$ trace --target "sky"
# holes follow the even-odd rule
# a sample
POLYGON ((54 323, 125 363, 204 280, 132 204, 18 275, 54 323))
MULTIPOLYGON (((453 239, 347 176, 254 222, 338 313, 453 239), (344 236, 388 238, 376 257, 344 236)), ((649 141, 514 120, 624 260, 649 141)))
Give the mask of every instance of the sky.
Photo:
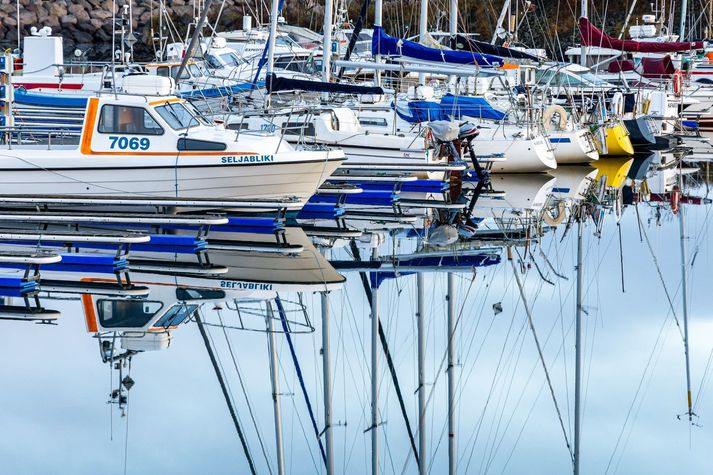
MULTIPOLYGON (((0 322, 0 381, 0 447, 1 473, 134 474, 248 473, 245 458, 196 325, 192 323, 178 329, 169 349, 136 355, 130 373, 136 384, 131 390, 127 418, 106 402, 112 387, 109 367, 101 362, 97 341, 86 332, 80 302, 56 301, 47 306, 63 311, 56 327, 22 322, 0 322)), ((689 260, 689 302, 692 381, 696 427, 676 418, 687 410, 683 343, 652 255, 641 236, 633 207, 625 211, 621 225, 625 293, 621 287, 621 262, 616 219, 607 215, 600 239, 594 235, 591 221, 584 232, 584 355, 582 449, 582 473, 637 474, 711 474, 713 467, 707 448, 713 444, 707 363, 713 351, 713 320, 706 297, 711 287, 708 206, 686 206, 686 229, 689 260)), ((554 286, 542 280, 533 264, 521 277, 565 430, 563 434, 510 265, 504 255, 501 264, 456 275, 457 349, 457 448, 459 473, 553 474, 570 472, 571 461, 565 439, 572 442, 576 228, 562 239, 562 228, 546 235, 531 256, 554 286), (540 250, 565 279, 553 275, 540 250), (492 311, 495 303, 501 303, 502 313, 492 311)), ((337 473, 366 474, 370 467, 369 334, 369 309, 357 274, 349 274, 344 288, 330 293, 335 463, 337 473)), ((275 438, 266 333, 208 328, 230 388, 258 473, 275 473, 275 438), (235 368, 238 367, 250 404, 252 418, 235 368)), ((425 299, 428 461, 431 474, 444 473, 447 467, 445 350, 446 346, 445 273, 427 273, 425 299)), ((393 355, 413 429, 417 420, 416 318, 415 276, 404 276, 381 285, 379 311, 393 355)), ((292 474, 325 473, 284 335, 276 335, 286 472, 292 474)), ((395 393, 382 355, 380 359, 380 464, 383 473, 416 473, 395 393)), ((639 205, 643 229, 649 239, 678 320, 682 321, 679 287, 681 279, 678 221, 666 213, 660 227, 648 219, 653 215, 646 205, 639 205)), ((303 295, 314 333, 292 335, 305 381, 321 430, 322 392, 320 295, 303 295)), ((217 322, 218 313, 208 306, 202 310, 205 320, 217 322)), ((224 307, 220 317, 234 323, 236 315, 224 307)), ((334 249, 333 256, 346 259, 345 249, 334 249)))

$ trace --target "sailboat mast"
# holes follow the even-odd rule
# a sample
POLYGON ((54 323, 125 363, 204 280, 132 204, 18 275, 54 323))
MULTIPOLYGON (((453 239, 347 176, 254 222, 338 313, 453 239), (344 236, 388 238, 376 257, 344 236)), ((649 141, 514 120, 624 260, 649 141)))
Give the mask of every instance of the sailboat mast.
POLYGON ((491 41, 491 44, 495 44, 498 35, 498 31, 502 28, 502 25, 509 10, 510 6, 510 0, 506 0, 503 5, 503 7, 497 21, 493 34, 491 41))
MULTIPOLYGON (((274 56, 276 40, 279 5, 280 0, 272 0, 270 14, 270 30, 268 40, 268 48, 266 70, 266 75, 267 81, 270 81, 273 73, 274 65, 274 56)), ((266 106, 269 107, 270 103, 270 92, 266 96, 266 106)))
POLYGON ((454 274, 448 271, 447 278, 447 326, 448 330, 447 351, 448 415, 448 471, 449 475, 456 475, 456 453, 455 430, 456 426, 455 413, 455 341, 454 343, 455 335, 454 309, 455 304, 454 295, 454 274))
POLYGON ((326 471, 327 475, 334 475, 333 440, 332 417, 332 385, 330 339, 330 323, 329 300, 329 293, 325 290, 321 295, 322 323, 322 355, 323 377, 324 417, 325 452, 326 458, 326 471))
MULTIPOLYGON (((588 0, 581 0, 581 17, 588 18, 588 0)), ((580 62, 581 65, 584 66, 586 65, 586 46, 582 43, 581 47, 580 62)))
MULTIPOLYGON (((371 376, 371 475, 378 475, 379 471, 379 440, 378 433, 379 429, 378 412, 379 387, 378 374, 378 349, 379 327, 378 300, 378 274, 371 272, 371 376)), ((376 260, 378 256, 378 249, 374 248, 371 259, 376 260)))
POLYGON ((418 387, 419 434, 419 475, 426 475, 428 471, 427 452, 426 411, 425 370, 425 337, 424 324, 425 316, 424 293, 425 282, 423 272, 417 273, 417 331, 418 387))
POLYGON ((274 314, 271 300, 267 304, 267 325, 271 383, 274 413, 274 418, 276 445, 277 471, 277 475, 284 475, 284 459, 282 435, 282 421, 281 417, 280 392, 277 364, 277 359, 274 324, 274 314))
MULTIPOLYGON (((425 43, 427 38, 428 18, 428 0, 421 0, 420 5, 419 32, 419 41, 423 44, 425 43)), ((419 85, 425 85, 425 73, 420 71, 419 76, 419 85)))
MULTIPOLYGON (((185 70, 188 62, 191 58, 200 38, 203 26, 207 18, 207 15, 213 0, 206 0, 200 17, 197 23, 189 44, 174 79, 178 82, 182 78, 184 70, 185 70)), ((122 41, 122 61, 124 61, 123 56, 123 39, 122 41)), ((123 38, 123 32, 121 37, 123 38)))
MULTIPOLYGON (((383 0, 375 0, 374 7, 375 8, 374 15, 374 29, 377 29, 377 27, 382 27, 382 20, 383 0)), ((379 69, 375 69, 374 74, 374 81, 376 86, 381 86, 381 72, 379 69)), ((374 59, 375 63, 381 63, 381 55, 377 50, 377 54, 374 55, 374 59)))
POLYGON ((687 396, 687 412, 689 423, 691 423, 693 415, 692 406, 692 398, 689 349, 689 338, 688 309, 687 300, 688 296, 687 281, 687 254, 684 230, 685 228, 684 207, 681 206, 678 213, 679 217, 680 244, 681 256, 682 288, 683 329, 684 337, 684 348, 686 372, 687 396))
POLYGON ((582 211, 581 207, 578 222, 577 257, 576 298, 575 329, 575 378, 574 401, 574 436, 573 471, 574 475, 579 475, 580 471, 580 453, 581 431, 581 391, 582 369, 582 344, 581 340, 582 332, 582 310, 583 288, 583 218, 582 211))
MULTIPOLYGON (((450 0, 449 32, 451 37, 452 44, 449 45, 453 48, 455 47, 455 42, 458 30, 458 0, 450 0)), ((450 75, 449 81, 454 89, 455 94, 455 86, 456 76, 450 75)))
MULTIPOLYGON (((323 28, 323 47, 322 70, 322 78, 324 83, 329 83, 331 78, 332 40, 333 8, 333 0, 325 0, 325 4, 323 28)), ((325 102, 329 100, 329 93, 325 92, 321 96, 325 102)))
POLYGON ((679 31, 680 41, 685 41, 685 29, 686 25, 687 7, 687 0, 681 0, 680 23, 679 27, 679 31))

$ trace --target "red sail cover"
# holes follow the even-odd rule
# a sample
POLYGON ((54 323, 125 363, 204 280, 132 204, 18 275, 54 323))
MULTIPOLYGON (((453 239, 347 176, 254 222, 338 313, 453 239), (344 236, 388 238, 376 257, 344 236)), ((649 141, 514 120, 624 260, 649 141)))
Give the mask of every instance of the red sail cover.
POLYGON ((597 28, 585 17, 579 18, 579 27, 583 46, 597 46, 627 52, 660 53, 673 53, 673 52, 703 49, 704 45, 702 41, 692 42, 667 42, 665 43, 616 39, 607 35, 601 30, 597 28))

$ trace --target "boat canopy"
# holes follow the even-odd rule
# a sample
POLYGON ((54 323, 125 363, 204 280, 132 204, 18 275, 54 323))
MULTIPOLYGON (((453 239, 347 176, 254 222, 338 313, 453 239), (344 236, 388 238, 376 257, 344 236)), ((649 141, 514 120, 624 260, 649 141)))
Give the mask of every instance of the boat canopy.
POLYGON ((480 97, 459 96, 451 94, 447 94, 441 98, 440 102, 422 100, 408 101, 408 111, 403 110, 403 108, 397 107, 395 112, 403 119, 410 123, 414 123, 427 122, 439 120, 459 120, 465 117, 488 119, 498 121, 502 120, 506 117, 506 113, 496 109, 484 98, 480 97))
POLYGON ((373 94, 380 95, 384 94, 384 90, 380 87, 370 86, 362 86, 349 84, 293 79, 282 77, 272 74, 266 82, 268 92, 295 90, 335 93, 352 94, 373 94))
POLYGON ((689 42, 665 42, 622 40, 613 38, 594 26, 586 17, 579 18, 579 26, 582 44, 585 46, 595 46, 614 49, 620 51, 631 52, 654 53, 669 53, 692 50, 703 49, 705 44, 701 41, 689 42))
POLYGON ((384 32, 382 27, 378 26, 374 28, 372 42, 372 55, 401 56, 423 61, 442 63, 467 65, 471 64, 483 67, 498 67, 504 64, 503 59, 497 56, 472 52, 445 50, 427 47, 416 42, 397 38, 388 35, 384 32))
POLYGON ((642 70, 642 76, 651 79, 670 79, 675 73, 676 69, 670 56, 668 55, 662 58, 642 58, 641 62, 642 70))

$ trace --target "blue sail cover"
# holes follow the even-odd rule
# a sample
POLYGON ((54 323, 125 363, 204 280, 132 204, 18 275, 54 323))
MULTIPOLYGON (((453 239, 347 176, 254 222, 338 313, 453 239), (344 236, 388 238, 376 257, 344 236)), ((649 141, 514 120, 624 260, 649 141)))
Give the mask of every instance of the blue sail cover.
POLYGON ((459 120, 465 117, 488 119, 498 121, 503 120, 507 115, 503 112, 494 108, 485 98, 480 97, 458 96, 447 94, 442 98, 440 102, 420 100, 409 101, 407 105, 408 110, 404 110, 404 106, 398 104, 395 106, 396 112, 400 118, 410 123, 415 123, 428 122, 438 120, 459 120))
POLYGON ((489 119, 498 121, 503 120, 507 114, 496 109, 484 98, 480 97, 458 96, 447 94, 441 100, 440 106, 442 114, 456 119, 460 119, 464 116, 476 118, 489 119))
POLYGON ((469 65, 477 65, 483 67, 498 67, 504 64, 503 59, 497 56, 472 52, 445 50, 427 47, 416 42, 397 38, 387 35, 379 25, 374 28, 372 43, 372 55, 399 56, 403 56, 424 61, 452 64, 469 65))

